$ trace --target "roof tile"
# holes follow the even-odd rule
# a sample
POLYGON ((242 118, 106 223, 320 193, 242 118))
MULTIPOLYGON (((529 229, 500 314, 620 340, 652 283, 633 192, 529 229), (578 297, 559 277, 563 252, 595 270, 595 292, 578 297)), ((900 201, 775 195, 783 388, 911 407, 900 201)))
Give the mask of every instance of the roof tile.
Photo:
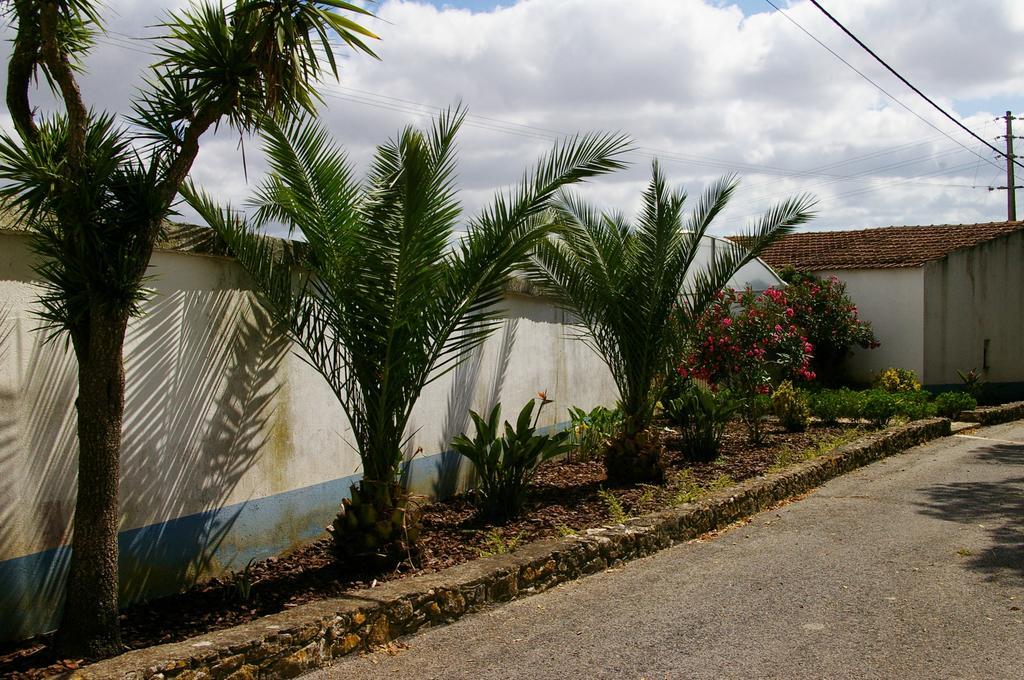
POLYGON ((954 251, 973 246, 1024 229, 1024 221, 957 225, 899 226, 844 231, 801 232, 784 236, 759 256, 772 267, 778 269, 788 265, 807 271, 843 269, 912 268, 943 257, 954 251))

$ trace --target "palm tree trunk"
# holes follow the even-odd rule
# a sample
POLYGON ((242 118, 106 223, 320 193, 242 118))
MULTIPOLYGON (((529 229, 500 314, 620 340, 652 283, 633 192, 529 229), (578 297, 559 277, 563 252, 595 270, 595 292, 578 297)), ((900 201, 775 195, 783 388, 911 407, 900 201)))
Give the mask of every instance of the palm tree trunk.
POLYGON ((630 484, 642 482, 661 482, 664 478, 663 447, 656 433, 652 432, 649 426, 641 424, 641 419, 634 415, 626 415, 618 434, 610 441, 605 453, 604 461, 608 481, 614 484, 630 484))
POLYGON ((100 310, 93 306, 88 323, 88 332, 73 335, 78 364, 79 392, 76 400, 79 446, 77 497, 73 527, 72 548, 63 615, 55 642, 57 649, 66 657, 100 657, 120 653, 122 649, 119 626, 118 575, 119 472, 125 382, 122 354, 127 315, 119 311, 100 310))

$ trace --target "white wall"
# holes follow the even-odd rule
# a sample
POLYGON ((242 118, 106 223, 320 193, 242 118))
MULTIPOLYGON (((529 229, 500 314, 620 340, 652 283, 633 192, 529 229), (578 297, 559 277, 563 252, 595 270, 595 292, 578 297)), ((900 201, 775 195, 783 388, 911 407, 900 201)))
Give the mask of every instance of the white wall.
POLYGON ((848 364, 850 376, 855 381, 869 382, 876 373, 889 367, 911 368, 921 377, 924 365, 924 277, 922 268, 901 268, 897 269, 841 270, 815 272, 816 276, 825 277, 835 275, 846 284, 848 293, 858 308, 860 319, 871 322, 876 338, 882 344, 878 348, 867 350, 856 348, 848 364))
POLYGON ((984 379, 991 383, 1014 383, 1024 381, 1024 238, 1024 233, 1017 232, 970 248, 954 252, 943 259, 925 265, 925 383, 937 385, 959 384, 958 370, 983 369, 985 340, 988 340, 988 369, 984 371, 984 379))
MULTIPOLYGON (((359 467, 346 419, 323 378, 294 354, 298 349, 270 329, 265 313, 254 303, 241 267, 231 259, 163 249, 152 258, 155 292, 142 317, 130 323, 125 352, 127 386, 121 485, 122 594, 127 598, 173 591, 192 580, 244 565, 249 558, 267 556, 316 537, 331 518, 359 467)), ((0 612, 0 639, 33 633, 48 627, 59 604, 76 480, 75 361, 62 339, 46 344, 33 313, 39 292, 24 235, 0 231, 0 612)), ((412 466, 412 489, 428 495, 453 491, 459 481, 458 458, 444 453, 452 436, 469 428, 468 409, 484 410, 500 399, 509 419, 540 389, 555 401, 544 411, 542 426, 568 421, 568 406, 614 405, 617 396, 605 365, 572 335, 563 312, 542 298, 513 293, 506 297, 506 322, 463 367, 427 387, 413 412, 408 454, 423 449, 412 466)))

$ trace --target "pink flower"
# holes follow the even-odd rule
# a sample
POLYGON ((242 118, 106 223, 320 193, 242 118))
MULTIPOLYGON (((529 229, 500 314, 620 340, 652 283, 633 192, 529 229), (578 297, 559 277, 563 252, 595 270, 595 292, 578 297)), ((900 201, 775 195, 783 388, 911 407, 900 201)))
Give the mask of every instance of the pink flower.
POLYGON ((732 325, 732 320, 729 318, 723 318, 721 322, 722 326, 724 327, 728 327, 732 325))

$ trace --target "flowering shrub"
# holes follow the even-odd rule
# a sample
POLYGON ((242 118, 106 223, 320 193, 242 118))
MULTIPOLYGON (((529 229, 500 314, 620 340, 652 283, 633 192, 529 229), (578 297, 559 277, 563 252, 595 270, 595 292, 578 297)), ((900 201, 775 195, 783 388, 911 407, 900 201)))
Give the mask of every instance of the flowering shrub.
POLYGON ((785 291, 772 288, 759 295, 750 290, 738 291, 729 289, 720 293, 704 315, 694 323, 690 352, 677 368, 680 376, 702 379, 713 386, 726 386, 746 402, 745 417, 752 440, 761 441, 760 419, 764 402, 754 397, 770 393, 772 382, 784 379, 809 381, 816 377, 810 366, 814 348, 794 322, 795 311, 789 302, 785 291))
POLYGON ((839 378, 839 370, 853 347, 874 348, 879 346, 872 331, 870 323, 860 320, 858 310, 847 294, 845 284, 835 276, 820 279, 791 270, 782 272, 782 277, 789 283, 786 292, 790 305, 794 311, 793 322, 802 329, 816 350, 812 366, 822 380, 832 382, 839 378))

